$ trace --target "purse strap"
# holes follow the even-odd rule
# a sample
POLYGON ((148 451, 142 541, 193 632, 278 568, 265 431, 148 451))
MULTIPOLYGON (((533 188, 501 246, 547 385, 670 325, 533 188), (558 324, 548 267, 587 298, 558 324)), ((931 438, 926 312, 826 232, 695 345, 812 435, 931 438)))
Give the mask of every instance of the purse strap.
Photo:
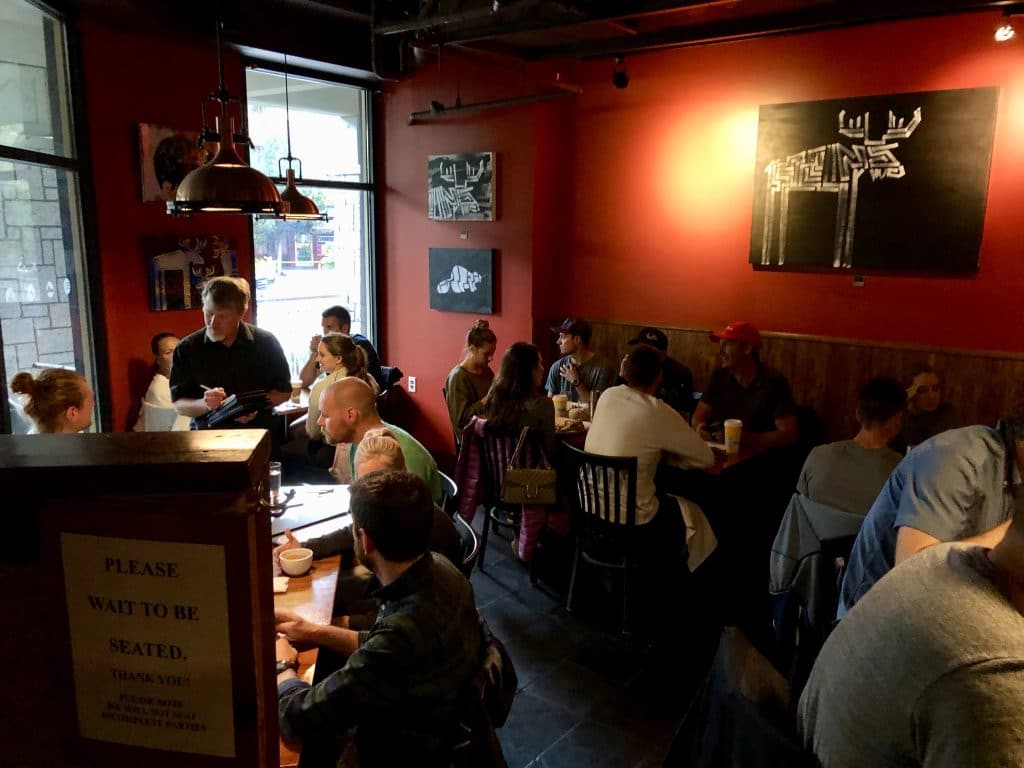
POLYGON ((518 464, 521 452, 530 429, 528 426, 524 426, 520 435, 513 454, 509 461, 508 468, 518 468, 518 464))

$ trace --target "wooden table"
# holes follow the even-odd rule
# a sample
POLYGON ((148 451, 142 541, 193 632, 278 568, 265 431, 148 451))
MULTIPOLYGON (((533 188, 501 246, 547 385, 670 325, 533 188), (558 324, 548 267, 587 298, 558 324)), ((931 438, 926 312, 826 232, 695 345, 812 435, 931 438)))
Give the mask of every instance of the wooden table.
MULTIPOLYGON (((340 565, 340 555, 313 562, 311 570, 305 575, 300 577, 289 577, 288 590, 284 593, 274 595, 274 609, 290 610, 310 621, 322 624, 331 623, 338 572, 340 565)), ((311 683, 318 649, 312 648, 299 653, 300 666, 298 672, 301 679, 311 683)), ((297 765, 299 753, 281 741, 280 746, 280 765, 285 766, 297 765)), ((275 565, 275 574, 281 573, 275 565)))
MULTIPOLYGON (((300 538, 313 538, 305 529, 321 522, 347 516, 349 511, 349 494, 348 485, 342 484, 321 485, 282 486, 279 498, 285 501, 282 508, 273 510, 271 521, 272 535, 279 535, 286 529, 304 532, 296 535, 300 538)), ((347 520, 334 522, 335 527, 341 527, 347 524, 347 520)))

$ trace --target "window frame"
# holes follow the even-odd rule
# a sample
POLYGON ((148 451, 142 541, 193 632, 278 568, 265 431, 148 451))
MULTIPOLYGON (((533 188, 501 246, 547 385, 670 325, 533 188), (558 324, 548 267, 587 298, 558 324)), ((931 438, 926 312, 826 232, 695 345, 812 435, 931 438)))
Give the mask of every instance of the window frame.
MULTIPOLYGON (((103 285, 98 255, 98 236, 92 159, 88 128, 84 70, 80 32, 68 13, 38 0, 22 0, 62 26, 64 47, 58 52, 50 24, 44 24, 44 43, 48 60, 47 81, 48 92, 56 97, 49 102, 54 121, 60 114, 60 101, 66 97, 67 118, 71 123, 69 134, 73 145, 70 157, 0 144, 0 159, 65 171, 76 174, 81 255, 74 267, 84 269, 84 295, 69 303, 72 309, 87 316, 84 331, 89 337, 91 360, 81 359, 94 384, 94 427, 99 433, 113 421, 109 388, 109 361, 106 333, 96 331, 107 327, 102 294, 103 285), (63 66, 67 93, 62 93, 56 71, 56 65, 63 66)), ((0 435, 10 435, 12 431, 8 382, 9 375, 4 359, 0 356, 0 435)), ((4 348, 3 335, 0 327, 0 349, 4 348)), ((77 359, 80 340, 75 337, 77 359)))
MULTIPOLYGON (((377 245, 379 240, 377 208, 379 193, 376 150, 377 104, 380 92, 379 83, 372 78, 363 79, 303 66, 298 66, 256 56, 245 56, 243 60, 243 71, 256 70, 274 74, 308 78, 363 89, 365 96, 365 108, 363 132, 366 152, 365 163, 368 181, 356 182, 302 178, 298 186, 366 192, 366 198, 366 279, 366 309, 363 332, 379 351, 380 347, 378 310, 379 304, 378 258, 377 245)), ((255 275, 254 221, 250 216, 249 232, 250 247, 249 266, 251 274, 255 275)), ((285 177, 270 176, 276 187, 283 188, 286 183, 285 177)), ((259 307, 254 288, 253 303, 254 320, 258 322, 259 307)), ((243 112, 248 117, 248 91, 243 96, 243 112)))

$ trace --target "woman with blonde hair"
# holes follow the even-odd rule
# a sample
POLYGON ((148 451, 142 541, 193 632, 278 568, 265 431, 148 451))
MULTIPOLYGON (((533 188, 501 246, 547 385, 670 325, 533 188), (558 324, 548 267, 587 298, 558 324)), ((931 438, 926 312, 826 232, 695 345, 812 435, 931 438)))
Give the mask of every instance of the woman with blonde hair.
POLYGON ((11 392, 26 395, 28 399, 23 411, 35 423, 35 433, 77 433, 91 427, 94 404, 94 393, 84 378, 78 373, 61 368, 42 370, 37 378, 26 372, 17 373, 11 383, 11 392))
POLYGON ((494 379, 494 373, 489 366, 496 349, 496 336, 485 319, 475 322, 467 334, 462 359, 458 365, 454 367, 447 377, 443 390, 457 444, 463 430, 474 413, 474 407, 485 397, 494 379))

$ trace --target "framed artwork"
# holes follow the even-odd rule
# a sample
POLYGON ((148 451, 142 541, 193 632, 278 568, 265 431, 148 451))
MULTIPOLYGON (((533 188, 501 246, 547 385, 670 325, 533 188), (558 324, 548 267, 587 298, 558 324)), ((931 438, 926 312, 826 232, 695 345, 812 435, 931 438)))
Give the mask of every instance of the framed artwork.
POLYGON ((141 172, 141 198, 143 202, 160 201, 173 201, 179 183, 191 171, 203 165, 211 158, 216 145, 208 143, 203 147, 197 146, 199 131, 182 131, 154 124, 142 123, 139 127, 140 164, 141 172))
POLYGON ((494 253, 493 249, 430 248, 429 254, 430 308, 443 311, 479 314, 493 314, 493 273, 494 253))
POLYGON ((202 287, 208 279, 218 276, 234 276, 238 274, 236 252, 230 248, 226 239, 216 235, 191 235, 148 238, 143 242, 149 263, 150 309, 156 311, 200 308, 202 287))
POLYGON ((756 268, 794 270, 889 270, 909 272, 966 273, 977 272, 992 152, 998 94, 998 88, 972 88, 762 106, 759 115, 757 159, 749 261, 756 268))
POLYGON ((452 221, 494 221, 495 152, 428 156, 428 215, 431 220, 452 221))

